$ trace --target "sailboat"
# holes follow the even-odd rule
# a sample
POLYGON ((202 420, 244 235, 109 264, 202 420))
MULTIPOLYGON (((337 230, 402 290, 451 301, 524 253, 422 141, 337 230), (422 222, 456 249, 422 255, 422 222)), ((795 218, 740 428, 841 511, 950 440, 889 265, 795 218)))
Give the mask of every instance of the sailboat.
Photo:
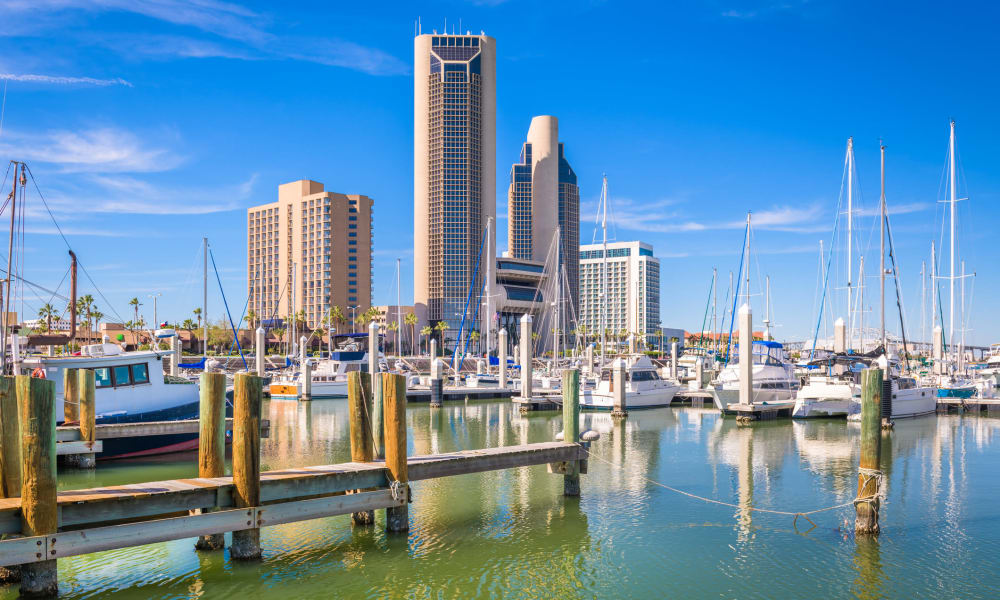
POLYGON ((976 383, 964 374, 964 312, 964 261, 961 262, 962 270, 960 275, 956 273, 956 264, 958 260, 956 245, 957 205, 958 200, 957 195, 955 123, 953 119, 950 123, 949 148, 949 198, 950 228, 950 274, 948 278, 950 291, 949 326, 948 338, 954 353, 954 359, 948 367, 948 372, 942 373, 938 378, 938 397, 968 399, 977 393, 976 383), (963 299, 961 314, 961 340, 956 349, 955 338, 955 284, 958 279, 962 280, 963 299))
MULTIPOLYGON (((782 343, 770 340, 753 340, 751 346, 753 401, 758 404, 785 402, 794 399, 799 383, 794 371, 794 366, 788 361, 782 343)), ((724 413, 729 410, 729 406, 739 404, 740 386, 739 361, 731 361, 721 371, 718 377, 712 384, 712 393, 715 406, 724 413)), ((740 262, 741 273, 745 275, 745 302, 749 307, 749 275, 751 232, 751 216, 748 212, 745 233, 744 259, 740 262)), ((735 318, 735 307, 739 292, 738 287, 734 294, 733 309, 732 313, 735 318)), ((731 318, 729 339, 731 344, 734 318, 731 318)), ((770 316, 766 310, 766 319, 770 324, 770 316)))
MULTIPOLYGON (((892 419, 930 414, 936 412, 936 391, 934 387, 920 384, 915 377, 907 373, 906 356, 901 360, 889 351, 887 339, 885 313, 885 276, 887 272, 885 261, 887 234, 892 265, 892 272, 896 286, 897 300, 899 292, 898 277, 887 210, 885 190, 885 145, 880 146, 881 179, 880 210, 880 292, 881 355, 877 358, 877 363, 884 373, 883 392, 881 402, 883 416, 888 415, 892 419)), ((860 400, 852 406, 852 412, 847 418, 853 421, 860 420, 860 400)), ((901 304, 898 303, 904 356, 906 352, 905 332, 901 304)))

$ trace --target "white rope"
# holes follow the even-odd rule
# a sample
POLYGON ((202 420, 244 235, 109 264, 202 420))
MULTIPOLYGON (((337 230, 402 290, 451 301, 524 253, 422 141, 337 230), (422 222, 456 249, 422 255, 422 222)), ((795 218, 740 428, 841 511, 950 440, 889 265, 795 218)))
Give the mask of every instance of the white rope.
MULTIPOLYGON (((786 511, 742 506, 738 504, 700 496, 662 483, 644 475, 640 475, 641 478, 652 484, 693 499, 737 509, 772 514, 792 516, 797 519, 799 515, 815 525, 807 516, 819 513, 855 505, 857 499, 844 503, 828 507, 806 511, 786 511)), ((622 466, 614 463, 592 453, 587 449, 588 458, 594 458, 611 466, 616 469, 621 470, 622 466)))

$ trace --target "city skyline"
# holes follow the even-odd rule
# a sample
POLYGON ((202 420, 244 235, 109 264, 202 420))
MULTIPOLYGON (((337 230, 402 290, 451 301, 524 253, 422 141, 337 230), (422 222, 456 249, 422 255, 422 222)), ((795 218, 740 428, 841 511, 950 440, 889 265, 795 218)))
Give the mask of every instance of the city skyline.
MULTIPOLYGON (((988 22, 989 6, 973 20, 967 7, 940 18, 921 7, 876 6, 870 20, 854 26, 850 7, 826 4, 679 7, 672 12, 643 3, 562 8, 567 35, 558 41, 545 38, 542 23, 558 8, 545 6, 527 24, 514 1, 492 6, 429 6, 420 20, 425 33, 463 19, 463 28, 487 32, 497 43, 497 126, 494 194, 502 198, 529 118, 542 114, 558 115, 581 187, 580 243, 590 243, 601 175, 607 172, 617 241, 640 240, 653 244, 661 260, 662 325, 698 329, 715 266, 721 282, 737 267, 746 210, 755 212, 753 302, 762 307, 759 279, 771 275, 775 337, 802 340, 814 334, 820 239, 829 250, 847 138, 854 135, 861 192, 863 243, 871 257, 872 216, 876 207, 879 139, 888 145, 888 200, 897 242, 909 338, 920 337, 920 269, 933 241, 948 248, 939 202, 949 119, 957 119, 962 203, 959 214, 960 250, 975 278, 966 291, 972 302, 969 343, 986 344, 1000 336, 1000 325, 985 301, 999 291, 986 251, 1000 179, 993 171, 997 118, 986 104, 994 85, 974 76, 990 64, 975 34, 957 38, 948 23, 988 22), (666 42, 639 37, 591 46, 583 34, 603 26, 624 28, 640 15, 671 22, 666 42), (944 75, 965 82, 960 92, 942 86, 944 75), (933 53, 911 40, 940 38, 933 53), (897 24, 890 32, 876 24, 889 17, 897 24), (851 31, 846 46, 835 32, 851 31)), ((210 237, 231 306, 245 301, 246 246, 242 215, 249 206, 270 202, 278 184, 306 178, 324 182, 329 189, 376 198, 374 303, 395 303, 394 259, 402 257, 404 273, 413 268, 411 55, 414 17, 405 4, 390 18, 359 7, 315 15, 315 28, 296 25, 306 13, 275 14, 253 4, 243 12, 202 5, 193 17, 137 6, 106 11, 91 5, 41 2, 31 14, 14 9, 2 68, 7 86, 0 146, 9 158, 27 159, 61 227, 118 315, 128 318, 127 299, 162 291, 160 315, 182 321, 200 301, 199 239, 210 237), (74 18, 103 33, 99 44, 68 22, 74 18), (325 25, 335 36, 326 46, 315 34, 325 25), (299 90, 285 85, 291 77, 314 83, 299 90)), ((55 290, 66 267, 62 253, 50 250, 58 235, 43 208, 31 206, 26 269, 40 285, 55 290)), ((209 316, 221 317, 222 302, 213 288, 209 316)), ((843 305, 839 283, 833 281, 834 305, 843 305)), ((404 277, 402 298, 412 298, 412 282, 404 277)), ((504 232, 507 215, 500 213, 494 226, 504 232)), ((118 318, 97 298, 109 320, 118 318)))

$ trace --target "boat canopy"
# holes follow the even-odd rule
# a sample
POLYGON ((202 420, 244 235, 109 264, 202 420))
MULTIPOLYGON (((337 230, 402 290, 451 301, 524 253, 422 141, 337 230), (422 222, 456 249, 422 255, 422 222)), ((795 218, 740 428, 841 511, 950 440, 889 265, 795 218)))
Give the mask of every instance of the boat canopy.
POLYGON ((190 369, 202 369, 205 367, 206 359, 204 356, 202 359, 195 363, 179 363, 178 366, 179 368, 190 369))
POLYGON ((780 349, 784 347, 780 342, 764 340, 754 340, 752 345, 758 345, 763 346, 769 348, 776 348, 780 349))

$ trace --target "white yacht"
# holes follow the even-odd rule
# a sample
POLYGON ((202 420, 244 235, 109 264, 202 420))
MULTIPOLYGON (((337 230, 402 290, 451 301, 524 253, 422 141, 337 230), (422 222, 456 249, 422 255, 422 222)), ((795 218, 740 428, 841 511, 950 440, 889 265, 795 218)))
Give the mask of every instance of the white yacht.
MULTIPOLYGON (((311 371, 311 399, 340 398, 347 397, 348 374, 357 371, 367 371, 369 356, 365 348, 367 334, 351 334, 348 343, 337 348, 328 359, 313 360, 311 371)), ((283 373, 274 376, 269 387, 270 397, 276 400, 294 400, 300 398, 304 385, 302 365, 294 365, 283 373)), ((380 351, 379 356, 379 367, 382 372, 389 372, 388 365, 380 351)))
MULTIPOLYGON (((891 388, 891 419, 912 417, 935 413, 937 404, 937 388, 931 385, 919 383, 915 377, 900 373, 900 363, 895 359, 890 360, 883 355, 878 358, 878 365, 885 372, 890 374, 891 388)), ((860 395, 859 400, 847 418, 852 421, 860 421, 860 395)))
MULTIPOLYGON (((634 355, 626 358, 626 406, 627 410, 669 406, 675 395, 680 389, 680 385, 660 377, 655 366, 647 355, 634 355)), ((612 368, 608 366, 601 369, 601 378, 593 390, 581 384, 580 397, 580 405, 582 409, 604 410, 613 410, 614 398, 612 368)))
POLYGON ((823 359, 815 360, 808 366, 809 374, 805 376, 804 381, 796 396, 796 401, 792 414, 792 418, 814 418, 845 417, 857 411, 861 396, 860 371, 869 366, 871 358, 866 356, 832 355, 823 359))
MULTIPOLYGON (((752 342, 752 353, 753 403, 764 404, 790 401, 794 399, 800 384, 794 373, 794 366, 786 359, 782 344, 774 341, 756 341, 752 342)), ((720 411, 727 412, 730 405, 738 404, 740 395, 739 364, 738 360, 732 362, 721 371, 717 380, 713 382, 712 392, 715 405, 720 411)))

